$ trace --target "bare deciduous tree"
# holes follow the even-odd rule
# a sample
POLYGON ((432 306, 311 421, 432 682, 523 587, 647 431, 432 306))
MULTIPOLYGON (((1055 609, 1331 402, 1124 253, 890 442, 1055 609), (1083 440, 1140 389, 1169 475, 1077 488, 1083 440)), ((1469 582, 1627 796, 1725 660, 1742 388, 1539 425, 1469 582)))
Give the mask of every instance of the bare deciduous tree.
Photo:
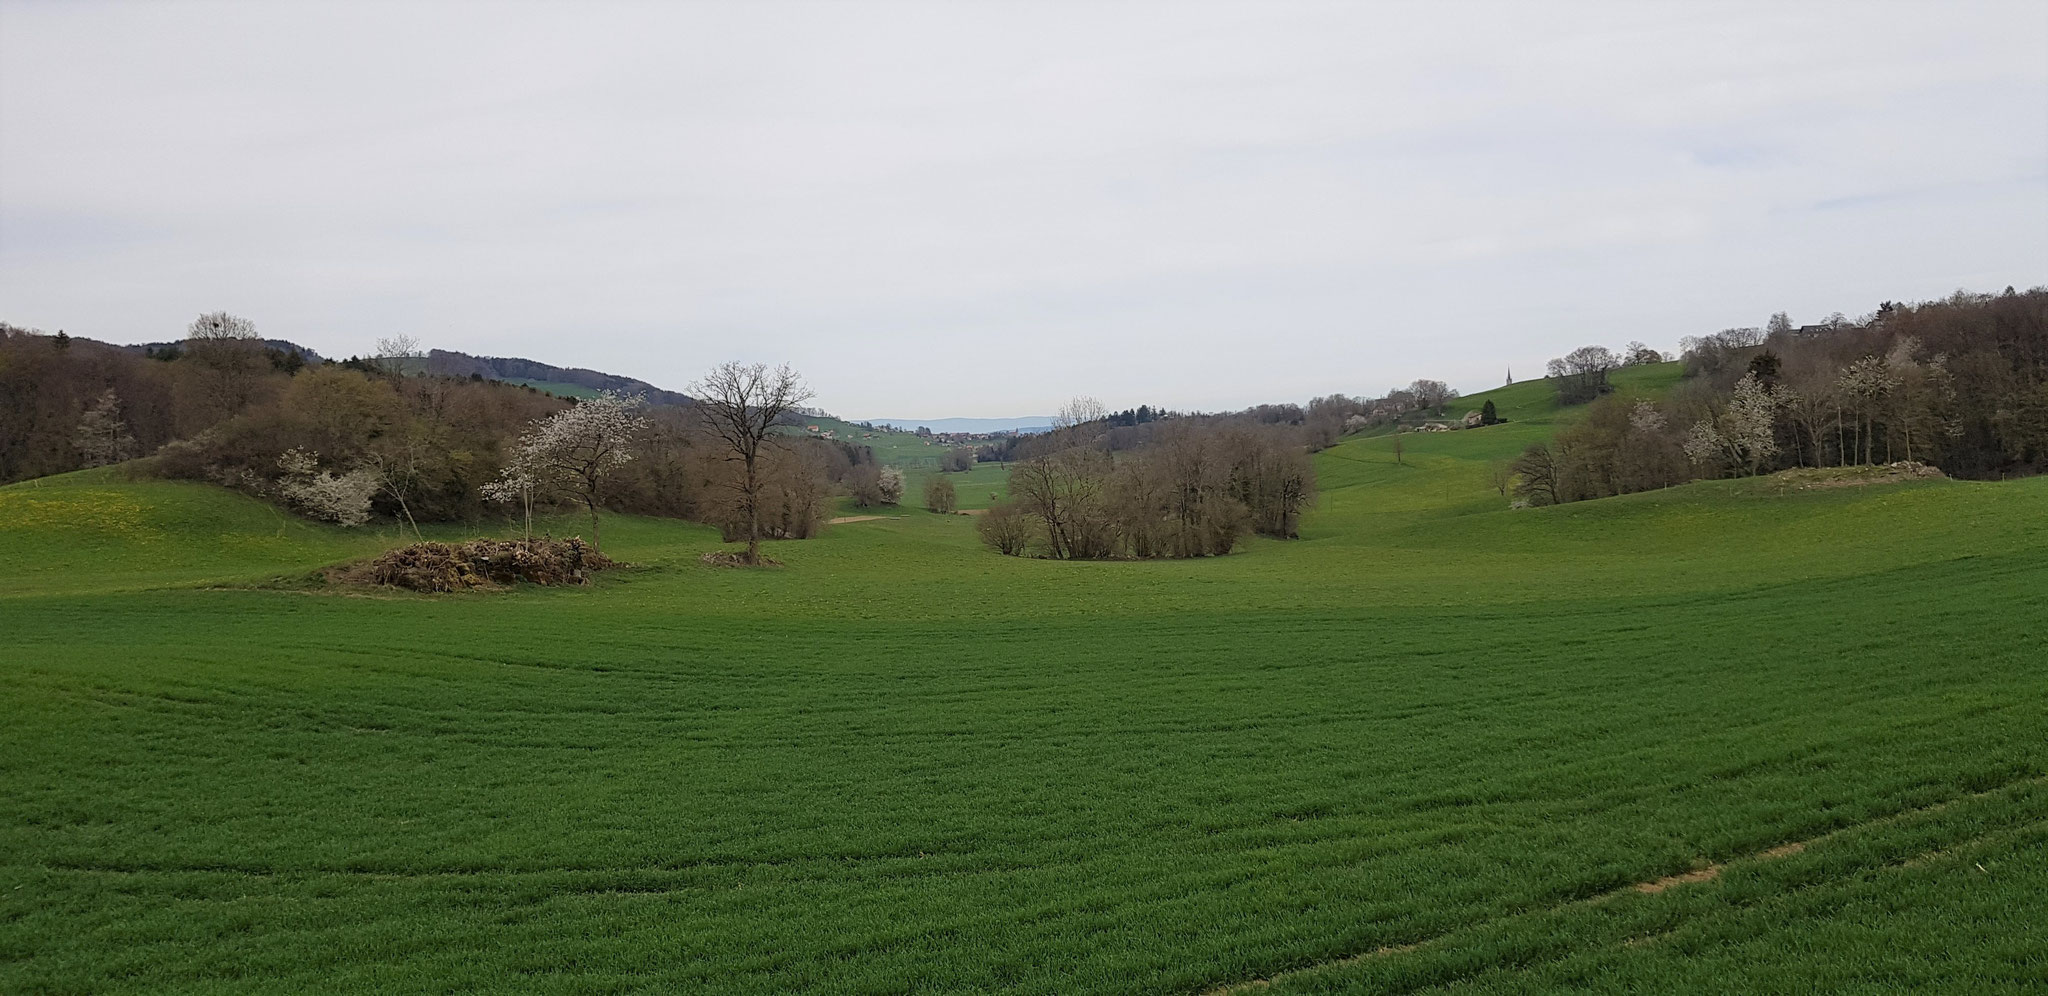
POLYGON ((419 338, 408 334, 401 333, 376 340, 374 355, 371 362, 378 371, 395 380, 408 372, 409 361, 421 356, 419 338))
POLYGON ((410 445, 390 452, 372 452, 362 466, 375 474, 379 491, 396 501, 405 520, 414 533, 416 541, 423 538, 407 496, 416 485, 418 478, 416 451, 410 445))
POLYGON ((1451 388, 1444 381, 1424 378, 1413 381, 1406 390, 1414 397, 1417 408, 1434 410, 1439 409, 1450 400, 1458 397, 1458 392, 1451 388))
POLYGON ((1577 348, 1563 357, 1551 360, 1547 367, 1548 376, 1558 381, 1559 401, 1564 404, 1577 404, 1589 401, 1610 390, 1607 379, 1608 373, 1622 365, 1622 358, 1606 347, 1594 345, 1577 348))
POLYGON ((237 411, 249 402, 254 380, 261 370, 262 344, 253 322, 245 318, 221 311, 199 315, 188 327, 186 352, 196 364, 208 371, 210 402, 217 417, 224 417, 237 411))
POLYGON ((1100 421, 1109 417, 1109 411, 1104 403, 1094 397, 1084 395, 1075 397, 1061 407, 1053 420, 1054 429, 1068 429, 1091 422, 1100 421))
POLYGON ((1555 504, 1559 502, 1558 467, 1556 457, 1546 444, 1531 444, 1510 467, 1519 478, 1514 487, 1515 495, 1532 505, 1544 505, 1555 504))
POLYGON ((707 429, 729 450, 726 459, 741 463, 743 472, 734 481, 749 519, 748 546, 744 559, 747 564, 759 564, 761 478, 758 470, 763 446, 768 444, 781 417, 813 397, 796 372, 786 364, 770 369, 764 364, 723 363, 688 390, 707 429))
POLYGON ((1042 522, 1049 555, 1055 559, 1090 559, 1103 555, 1107 544, 1101 534, 1104 530, 1099 506, 1103 483, 1109 463, 1108 455, 1088 449, 1066 449, 1019 464, 1010 474, 1010 490, 1024 510, 1042 522))
POLYGON ((1514 481, 1515 475, 1511 461, 1503 460, 1497 460, 1489 463, 1489 482, 1503 498, 1507 497, 1514 481))
POLYGON ((985 542, 1005 556, 1021 556, 1026 552, 1037 525, 1017 504, 997 502, 976 522, 977 531, 985 542))
MULTIPOLYGON (((698 506, 698 514, 719 527, 724 542, 745 541, 757 524, 762 539, 804 539, 816 534, 824 519, 825 502, 830 491, 826 456, 830 452, 799 437, 788 437, 785 444, 763 448, 758 466, 759 498, 755 513, 749 511, 745 492, 737 480, 745 470, 738 461, 728 459, 723 452, 697 446, 695 458, 707 496, 698 506)), ((872 464, 861 467, 872 472, 872 464)))
POLYGON ((862 507, 873 507, 883 504, 879 468, 871 464, 862 464, 851 468, 843 479, 848 492, 853 499, 856 505, 862 507))

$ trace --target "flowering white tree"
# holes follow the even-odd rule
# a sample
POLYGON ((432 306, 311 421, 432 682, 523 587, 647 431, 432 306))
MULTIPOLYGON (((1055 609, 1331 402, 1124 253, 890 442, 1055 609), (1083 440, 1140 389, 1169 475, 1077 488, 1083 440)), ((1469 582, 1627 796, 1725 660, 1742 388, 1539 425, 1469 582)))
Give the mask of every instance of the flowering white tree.
POLYGON ((1689 431, 1682 447, 1689 460, 1700 465, 1717 464, 1723 460, 1725 453, 1723 440, 1712 419, 1703 419, 1696 422, 1689 431))
POLYGON ((371 500, 381 485, 380 475, 372 468, 359 468, 340 474, 319 469, 317 453, 291 448, 279 456, 279 466, 283 473, 279 486, 281 494, 313 516, 335 522, 345 527, 359 526, 368 520, 371 500))
POLYGON ((1777 402, 1751 372, 1736 383, 1728 405, 1712 419, 1695 422, 1684 443, 1684 451, 1693 462, 1703 464, 1719 461, 1744 470, 1747 475, 1756 475, 1764 461, 1779 452, 1775 431, 1777 402))
POLYGON ((905 480, 902 470, 892 466, 885 466, 880 469, 878 476, 878 486, 881 498, 884 503, 893 505, 899 503, 905 488, 905 480))
POLYGON ((608 391, 539 420, 520 439, 502 477, 481 489, 484 497, 494 500, 521 500, 526 508, 530 540, 532 503, 539 497, 558 494, 584 504, 591 518, 593 550, 601 552, 598 510, 603 489, 613 470, 631 460, 630 444, 648 425, 639 411, 643 401, 608 391))
POLYGON ((1632 431, 1648 435, 1662 432, 1666 423, 1665 417, 1652 401, 1645 399, 1637 399, 1629 415, 1629 420, 1632 431))
POLYGON ((136 443, 120 414, 120 405, 117 393, 110 387, 84 412, 74 433, 73 444, 83 458, 85 467, 95 467, 119 462, 133 457, 136 443))
POLYGON ((539 493, 539 484, 535 469, 520 458, 522 454, 515 454, 514 459, 503 468, 498 479, 484 484, 480 489, 481 496, 488 501, 518 503, 523 512, 525 541, 531 542, 533 508, 539 493))

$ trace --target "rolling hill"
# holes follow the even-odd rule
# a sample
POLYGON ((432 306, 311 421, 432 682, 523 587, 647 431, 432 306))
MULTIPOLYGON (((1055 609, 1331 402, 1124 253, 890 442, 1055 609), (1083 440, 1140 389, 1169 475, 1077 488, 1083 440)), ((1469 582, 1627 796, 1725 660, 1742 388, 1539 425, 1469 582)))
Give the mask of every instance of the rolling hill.
POLYGON ((433 349, 427 356, 426 369, 431 373, 462 377, 474 375, 526 385, 565 397, 590 397, 601 391, 643 395, 652 404, 685 405, 691 402, 687 395, 662 389, 639 379, 582 368, 562 367, 522 358, 477 356, 461 352, 433 349))
MULTIPOLYGON (((1721 481, 1556 507, 1514 510, 1486 483, 1485 467, 1581 416, 1524 383, 1461 401, 1495 400, 1509 424, 1440 434, 1353 437, 1317 456, 1323 498, 1296 541, 1253 539, 1227 558, 1066 563, 994 556, 978 546, 972 518, 908 511, 770 547, 781 569, 736 572, 701 563, 717 534, 686 522, 610 517, 606 549, 637 565, 590 588, 439 597, 323 589, 303 580, 313 568, 396 540, 300 522, 221 490, 83 473, 0 488, 0 672, 14 721, 1 728, 1 988, 9 991, 545 989, 732 992, 936 990, 1037 993, 1689 991, 2024 990, 2040 973, 2037 897, 2048 888, 2048 636, 2048 478, 1798 490, 1769 480, 1721 481)), ((1674 374, 1641 367, 1623 389, 1661 391, 1674 374)))

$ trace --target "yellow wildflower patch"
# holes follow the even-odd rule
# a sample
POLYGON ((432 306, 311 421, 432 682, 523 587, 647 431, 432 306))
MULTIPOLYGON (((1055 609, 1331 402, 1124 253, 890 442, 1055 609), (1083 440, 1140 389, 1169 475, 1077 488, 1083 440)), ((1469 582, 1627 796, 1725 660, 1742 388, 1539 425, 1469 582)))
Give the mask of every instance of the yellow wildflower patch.
POLYGON ((55 530, 90 531, 132 536, 147 531, 144 505, 131 496, 113 490, 79 489, 48 496, 20 490, 0 491, 0 530, 48 531, 55 530))

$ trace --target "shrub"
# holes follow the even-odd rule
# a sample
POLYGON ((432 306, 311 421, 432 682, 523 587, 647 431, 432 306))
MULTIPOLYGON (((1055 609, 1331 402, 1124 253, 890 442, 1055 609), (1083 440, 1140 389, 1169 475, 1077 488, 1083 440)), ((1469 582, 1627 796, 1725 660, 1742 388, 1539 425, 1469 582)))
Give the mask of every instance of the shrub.
POLYGON ((849 494, 859 507, 868 507, 883 504, 879 469, 870 464, 855 466, 849 472, 844 480, 849 494))
POLYGON ((1036 521, 1013 502, 993 504, 977 523, 977 531, 986 544, 1000 553, 1010 556, 1022 556, 1028 547, 1036 529, 1036 521))
POLYGON ((951 513, 957 508, 957 492, 952 482, 943 476, 933 476, 924 487, 924 499, 926 507, 931 511, 938 513, 951 513))
POLYGON ((319 470, 317 454, 289 448, 278 460, 283 475, 278 484, 279 493, 309 515, 348 527, 361 525, 368 520, 371 501, 381 485, 379 475, 370 468, 358 468, 342 474, 319 470))

